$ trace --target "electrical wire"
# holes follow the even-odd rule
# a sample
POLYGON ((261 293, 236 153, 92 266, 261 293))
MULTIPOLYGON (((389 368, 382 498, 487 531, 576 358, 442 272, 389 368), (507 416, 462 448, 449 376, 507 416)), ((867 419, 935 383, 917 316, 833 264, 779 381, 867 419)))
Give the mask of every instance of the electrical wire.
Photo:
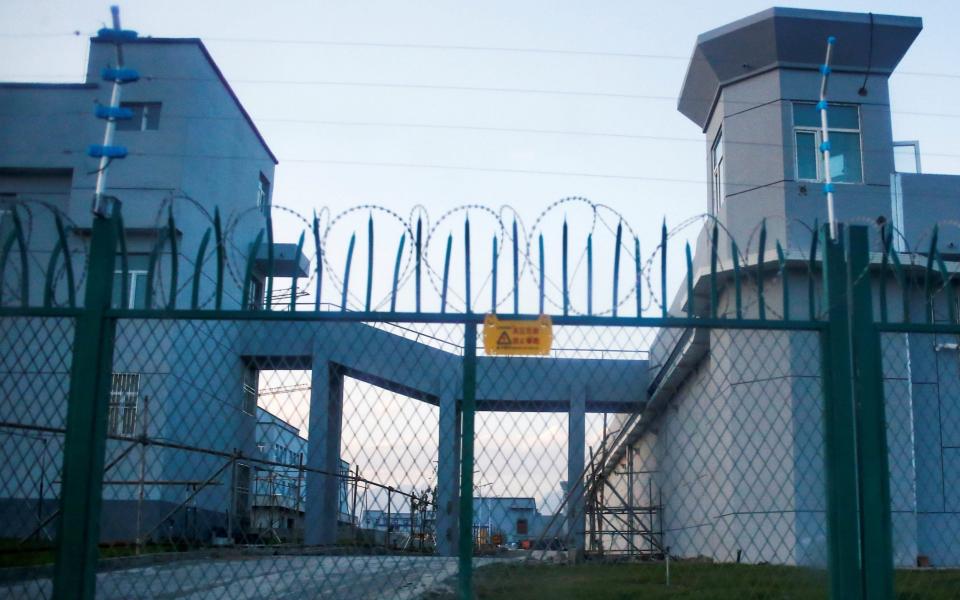
MULTIPOLYGON (((610 51, 577 49, 468 45, 336 40, 314 39, 259 38, 203 36, 192 36, 207 42, 234 44, 285 45, 310 45, 334 47, 394 49, 522 54, 532 54, 619 58, 670 61, 688 61, 705 60, 692 56, 624 51, 610 51)), ((94 32, 82 32, 77 30, 69 33, 42 32, 34 33, 1 33, 0 38, 19 39, 94 36, 94 32)), ((894 74, 920 77, 960 79, 960 73, 934 72, 898 70, 894 74)), ((873 13, 870 13, 871 21, 871 40, 873 33, 873 13)))
MULTIPOLYGON (((464 131, 559 136, 592 137, 628 140, 659 141, 705 144, 705 137, 693 137, 624 133, 598 131, 485 126, 462 124, 400 122, 378 121, 357 121, 310 119, 275 117, 254 117, 254 123, 281 123, 302 125, 385 128, 399 128, 464 131)), ((79 111, 60 111, 39 113, 0 113, 0 118, 39 118, 48 119, 60 116, 89 116, 89 112, 79 111)), ((246 121, 242 116, 193 115, 164 112, 163 119, 205 120, 210 121, 246 121)), ((725 139, 724 146, 746 147, 792 148, 792 144, 779 144, 770 142, 744 141, 725 139)), ((923 156, 930 156, 960 158, 960 153, 941 153, 924 151, 923 156)), ((887 150, 876 150, 864 149, 862 154, 887 154, 887 150)))

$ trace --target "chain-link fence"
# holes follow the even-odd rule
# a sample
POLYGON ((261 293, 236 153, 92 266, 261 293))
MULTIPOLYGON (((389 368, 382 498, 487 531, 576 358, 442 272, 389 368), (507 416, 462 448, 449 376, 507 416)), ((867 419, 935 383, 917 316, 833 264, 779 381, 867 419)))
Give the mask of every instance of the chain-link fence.
MULTIPOLYGON (((97 219, 90 246, 84 305, 0 306, 0 431, 5 457, 0 485, 1 594, 12 597, 193 598, 714 597, 814 598, 953 597, 959 585, 960 369, 955 285, 948 272, 917 286, 884 288, 889 263, 869 260, 863 231, 852 231, 842 244, 825 241, 819 261, 811 255, 795 278, 783 254, 771 277, 745 263, 719 274, 715 247, 709 271, 696 277, 691 263, 673 310, 643 315, 641 279, 654 289, 635 256, 637 314, 594 316, 589 287, 586 315, 570 310, 565 248, 560 315, 487 315, 447 310, 449 247, 442 277, 425 263, 406 269, 416 288, 416 312, 396 311, 399 253, 389 311, 371 308, 368 276, 367 310, 349 311, 350 245, 337 308, 297 311, 295 277, 287 311, 263 310, 273 280, 254 286, 256 244, 249 252, 240 310, 198 306, 199 274, 195 276, 192 308, 179 308, 173 292, 163 308, 111 305, 111 281, 184 291, 153 257, 142 282, 116 266, 114 220, 97 219), (420 311, 420 269, 437 279, 441 311, 420 311), (921 306, 912 321, 888 318, 900 304, 921 306)), ((219 272, 211 299, 224 285, 219 272)))

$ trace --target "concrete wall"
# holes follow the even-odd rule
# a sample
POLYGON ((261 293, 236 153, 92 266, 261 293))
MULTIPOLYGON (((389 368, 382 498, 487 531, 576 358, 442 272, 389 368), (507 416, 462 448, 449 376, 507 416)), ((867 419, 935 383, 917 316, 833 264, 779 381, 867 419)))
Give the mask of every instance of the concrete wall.
MULTIPOLYGON (((651 492, 663 501, 664 544, 681 556, 706 556, 723 561, 736 560, 736 550, 742 550, 742 560, 825 565, 824 466, 819 344, 816 334, 763 331, 703 331, 710 349, 650 421, 619 464, 622 472, 632 459, 636 470, 653 472, 637 476, 631 493, 624 475, 611 474, 611 480, 624 494, 633 493, 637 506, 649 501, 651 492)), ((886 334, 882 335, 883 380, 887 420, 895 562, 899 566, 915 566, 918 555, 926 555, 935 566, 960 565, 960 546, 955 542, 960 523, 956 494, 952 494, 960 468, 954 424, 960 411, 960 357, 955 349, 955 336, 886 334)), ((662 330, 651 350, 652 380, 672 362, 683 360, 681 330, 662 330)), ((791 274, 791 316, 806 319, 806 276, 802 273, 791 274)), ((902 320, 903 292, 890 277, 886 278, 888 311, 892 321, 902 320)), ((768 315, 782 312, 782 286, 772 276, 767 282, 768 315)), ((922 289, 912 286, 907 298, 913 323, 925 320, 922 289)), ((935 315, 946 320, 946 293, 941 291, 935 301, 935 315)), ((720 288, 721 314, 730 314, 730 288, 720 288)), ((745 294, 745 307, 755 302, 755 292, 745 294)), ((879 316, 879 291, 874 296, 874 314, 879 316)), ((875 274, 875 291, 881 285, 875 274)), ((755 307, 746 315, 756 317, 755 307)))

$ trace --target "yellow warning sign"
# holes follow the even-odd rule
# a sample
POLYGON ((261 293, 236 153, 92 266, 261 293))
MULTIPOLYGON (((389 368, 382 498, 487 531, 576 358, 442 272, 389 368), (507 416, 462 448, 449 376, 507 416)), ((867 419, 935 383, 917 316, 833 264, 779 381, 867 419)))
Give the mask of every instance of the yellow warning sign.
POLYGON ((483 336, 485 354, 490 355, 549 355, 552 343, 552 322, 550 316, 542 315, 536 320, 502 320, 493 314, 487 314, 484 321, 483 336))

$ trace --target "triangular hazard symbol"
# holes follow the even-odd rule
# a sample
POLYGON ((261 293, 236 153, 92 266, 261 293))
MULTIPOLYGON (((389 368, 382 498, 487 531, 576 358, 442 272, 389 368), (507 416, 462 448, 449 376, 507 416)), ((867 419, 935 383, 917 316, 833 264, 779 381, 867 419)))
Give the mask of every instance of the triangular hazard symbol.
POLYGON ((497 340, 497 346, 508 346, 512 344, 512 341, 507 331, 503 331, 500 335, 497 340))

